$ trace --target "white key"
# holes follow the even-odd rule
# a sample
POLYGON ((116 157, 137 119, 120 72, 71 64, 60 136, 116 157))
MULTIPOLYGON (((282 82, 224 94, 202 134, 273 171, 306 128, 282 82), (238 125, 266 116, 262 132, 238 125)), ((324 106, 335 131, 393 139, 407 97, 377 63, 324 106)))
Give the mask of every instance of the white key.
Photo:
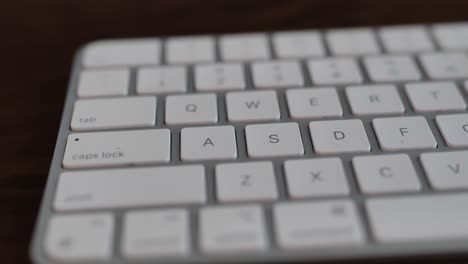
POLYGON ((445 152, 425 153, 421 154, 420 159, 425 172, 433 188, 440 190, 448 190, 453 189, 468 188, 468 151, 456 151, 452 152, 445 152))
POLYGON ((468 146, 468 114, 455 114, 453 115, 438 115, 435 119, 441 133, 446 143, 450 147, 464 147, 468 146))
POLYGON ((215 57, 214 52, 214 42, 213 38, 209 37, 199 36, 201 37, 173 37, 168 39, 166 43, 167 62, 170 64, 185 64, 203 62, 210 62, 214 61, 215 57))
POLYGON ((310 122, 309 127, 314 151, 319 154, 326 154, 346 152, 366 152, 370 151, 370 145, 361 120, 354 119, 352 120, 348 120, 316 121, 310 122))
POLYGON ((262 251, 267 249, 268 243, 264 225, 264 217, 260 206, 247 205, 245 206, 214 207, 202 208, 200 211, 200 245, 203 252, 210 253, 240 252, 243 251, 262 251))
POLYGON ((282 88, 287 87, 302 86, 304 82, 300 66, 298 62, 292 61, 277 61, 273 62, 261 62, 253 63, 252 66, 253 81, 256 88, 282 88))
POLYGON ((153 129, 149 130, 123 131, 104 132, 82 133, 70 134, 68 137, 63 162, 64 168, 81 168, 111 166, 120 166, 138 164, 145 164, 167 162, 170 160, 170 147, 171 135, 169 129, 153 129))
POLYGON ((171 125, 197 124, 216 123, 218 120, 217 103, 216 94, 192 94, 188 95, 170 95, 166 97, 166 105, 165 120, 166 124, 171 125))
POLYGON ((435 38, 440 46, 444 49, 468 49, 468 23, 448 23, 446 24, 438 24, 433 27, 433 31, 435 38))
POLYGON ((247 125, 245 128, 248 156, 254 158, 258 158, 293 155, 303 155, 304 151, 301 135, 297 123, 276 123, 272 124, 265 124, 247 125))
POLYGON ((237 155, 237 149, 234 126, 217 126, 215 127, 186 127, 181 130, 181 159, 185 161, 204 160, 236 159, 237 155))
POLYGON ((391 53, 405 53, 427 51, 433 50, 434 46, 425 28, 421 26, 392 26, 388 27, 384 27, 379 30, 380 36, 382 40, 384 46, 387 51, 391 53))
POLYGON ((360 188, 364 193, 373 194, 395 192, 417 191, 422 189, 412 162, 407 154, 393 154, 391 155, 363 156, 354 157, 352 161, 355 173, 357 177, 360 188))
POLYGON ((137 77, 136 92, 139 94, 150 94, 173 93, 177 93, 186 92, 188 83, 186 70, 184 67, 176 66, 166 66, 164 67, 147 67, 139 69, 137 73, 137 77))
POLYGON ((151 96, 140 96, 138 97, 112 98, 104 99, 88 99, 78 100, 75 102, 71 124, 72 130, 77 131, 100 129, 146 127, 154 126, 156 117, 156 98, 151 96))
POLYGON ((245 80, 244 71, 241 64, 235 63, 228 64, 201 64, 195 66, 195 87, 197 91, 213 91, 236 90, 241 90, 245 89, 246 85, 245 80))
POLYGON ((362 115, 383 114, 393 114, 404 113, 405 109, 397 90, 394 85, 368 85, 366 86, 351 86, 346 88, 346 95, 353 114, 358 116, 362 115))
POLYGON ((314 158, 316 159, 294 160, 289 160, 284 163, 284 167, 289 195, 293 198, 297 198, 316 197, 338 195, 345 195, 349 194, 349 189, 343 166, 341 160, 338 158, 314 158))
POLYGON ((424 117, 420 116, 413 116, 409 117, 381 118, 373 119, 373 126, 381 148, 386 151, 434 148, 438 145, 424 117))
POLYGON ((283 203, 275 205, 273 211, 274 221, 278 242, 280 247, 286 249, 298 249, 318 247, 324 247, 350 245, 358 245, 363 243, 365 239, 355 206, 350 201, 340 200, 335 201, 311 202, 283 203))
POLYGON ((85 48, 82 62, 84 67, 98 67, 121 66, 129 66, 152 65, 159 64, 160 60, 160 55, 161 43, 156 39, 137 39, 133 40, 121 40, 99 41, 91 43, 85 48))
POLYGON ((405 89, 411 102, 413 109, 418 112, 446 111, 455 110, 462 110, 466 109, 466 104, 461 93, 453 82, 428 82, 424 83, 411 83, 406 85, 405 89))
POLYGON ((296 58, 313 57, 318 56, 320 57, 325 55, 325 51, 322 43, 321 38, 319 33, 314 31, 290 31, 288 32, 281 32, 275 33, 272 37, 272 39, 276 54, 280 58, 296 58))
POLYGON ((272 162, 254 162, 236 163, 218 164, 216 167, 216 181, 217 197, 220 202, 238 201, 261 200, 272 200, 278 197, 274 171, 272 162))
POLYGON ((314 84, 321 85, 340 85, 358 83, 362 83, 363 79, 357 64, 353 59, 343 58, 334 58, 332 59, 321 59, 311 60, 308 62, 309 74, 311 77, 314 84))
POLYGON ((78 84, 77 93, 78 97, 83 98, 95 97, 112 96, 120 96, 128 94, 130 75, 129 70, 125 69, 106 69, 104 70, 85 70, 81 72, 79 77, 78 84))
POLYGON ((336 117, 343 116, 343 111, 335 88, 305 88, 303 89, 288 89, 286 92, 286 96, 288 104, 289 113, 292 118, 313 118, 336 117))
POLYGON ((447 195, 439 195, 400 197, 378 198, 372 199, 367 201, 367 209, 374 234, 378 242, 385 243, 412 242, 423 241, 429 243, 438 240, 464 239, 468 238, 468 212, 465 205, 468 204, 468 194, 449 194, 447 195))
POLYGON ((64 215, 52 216, 48 224, 45 240, 45 249, 48 255, 57 262, 70 262, 105 261, 110 259, 112 255, 113 232, 114 228, 114 220, 112 215, 108 213, 94 213, 92 214, 64 215))
POLYGON ((421 79, 421 75, 415 63, 411 57, 403 55, 388 55, 384 56, 378 56, 368 57, 364 58, 364 63, 367 70, 371 79, 375 82, 387 82, 410 81, 415 81, 421 79))
POLYGON ((426 72, 430 78, 435 79, 447 79, 464 78, 468 78, 468 59, 464 53, 458 52, 448 52, 444 53, 433 53, 421 54, 420 59, 426 72))
POLYGON ((358 55, 375 54, 380 52, 380 50, 375 39, 374 35, 372 31, 367 29, 348 29, 344 30, 331 30, 326 33, 326 39, 332 53, 332 54, 340 56, 341 55, 358 55))
POLYGON ((249 91, 247 92, 231 92, 226 94, 227 114, 230 122, 256 121, 275 120, 280 119, 280 113, 277 95, 275 91, 249 91))
POLYGON ((54 204, 54 208, 59 211, 111 208, 120 208, 140 206, 163 206, 177 204, 200 204, 206 202, 205 178, 204 167, 200 165, 185 165, 187 166, 140 168, 66 172, 61 174, 59 178, 54 204))
POLYGON ((133 211, 126 213, 123 220, 122 251, 123 255, 127 258, 132 259, 140 259, 163 256, 173 256, 186 255, 190 252, 189 215, 185 210, 179 209, 171 209, 167 210, 133 211))
POLYGON ((258 34, 254 33, 252 34, 239 34, 222 36, 219 41, 221 56, 222 60, 227 61, 242 61, 246 60, 267 59, 270 57, 270 53, 266 36, 263 34, 258 34))

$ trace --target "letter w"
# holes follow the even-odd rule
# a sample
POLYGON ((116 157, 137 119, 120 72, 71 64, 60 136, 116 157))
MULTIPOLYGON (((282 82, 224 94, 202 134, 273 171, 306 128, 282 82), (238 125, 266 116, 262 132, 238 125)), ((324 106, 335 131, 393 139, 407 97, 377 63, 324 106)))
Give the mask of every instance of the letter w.
POLYGON ((258 100, 254 101, 245 101, 245 103, 248 109, 252 109, 252 107, 256 109, 259 107, 260 103, 260 101, 258 100))

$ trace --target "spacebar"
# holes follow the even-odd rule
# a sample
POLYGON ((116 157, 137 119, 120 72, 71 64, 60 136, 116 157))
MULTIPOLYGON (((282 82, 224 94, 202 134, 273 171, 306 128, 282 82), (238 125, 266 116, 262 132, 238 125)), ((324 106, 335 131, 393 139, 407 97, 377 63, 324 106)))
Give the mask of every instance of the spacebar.
POLYGON ((55 209, 59 211, 126 207, 145 206, 153 206, 173 204, 185 204, 202 203, 206 202, 205 177, 204 167, 201 165, 188 165, 184 166, 104 170, 64 172, 60 175, 54 205, 55 209))
POLYGON ((386 243, 431 240, 446 240, 468 238, 468 194, 463 194, 436 195, 430 196, 419 196, 392 198, 378 198, 367 200, 367 208, 371 223, 376 239, 380 242, 386 243))

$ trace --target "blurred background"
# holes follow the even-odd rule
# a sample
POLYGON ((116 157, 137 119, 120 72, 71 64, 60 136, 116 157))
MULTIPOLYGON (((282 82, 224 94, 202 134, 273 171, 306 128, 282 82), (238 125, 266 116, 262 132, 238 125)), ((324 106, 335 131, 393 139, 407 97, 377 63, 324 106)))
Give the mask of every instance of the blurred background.
POLYGON ((399 0, 395 1, 361 0, 310 0, 306 1, 282 0, 257 1, 251 0, 207 0, 203 1, 161 0, 144 1, 88 0, 55 1, 51 0, 34 1, 30 0, 4 0, 0 8, 0 142, 0 185, 0 260, 4 263, 28 263, 27 250, 52 155, 58 129, 70 68, 75 50, 86 42, 101 38, 194 34, 316 28, 344 27, 453 21, 468 21, 468 0, 399 0))

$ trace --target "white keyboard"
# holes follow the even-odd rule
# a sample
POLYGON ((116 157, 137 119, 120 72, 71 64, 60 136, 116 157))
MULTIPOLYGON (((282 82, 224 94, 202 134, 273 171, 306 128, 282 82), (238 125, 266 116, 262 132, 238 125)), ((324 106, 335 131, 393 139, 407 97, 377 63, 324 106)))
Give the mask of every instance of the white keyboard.
POLYGON ((76 57, 57 144, 32 246, 33 260, 37 263, 220 263, 226 261, 234 263, 340 260, 460 253, 468 251, 468 80, 468 23, 421 25, 263 33, 95 41, 81 50, 76 57))

